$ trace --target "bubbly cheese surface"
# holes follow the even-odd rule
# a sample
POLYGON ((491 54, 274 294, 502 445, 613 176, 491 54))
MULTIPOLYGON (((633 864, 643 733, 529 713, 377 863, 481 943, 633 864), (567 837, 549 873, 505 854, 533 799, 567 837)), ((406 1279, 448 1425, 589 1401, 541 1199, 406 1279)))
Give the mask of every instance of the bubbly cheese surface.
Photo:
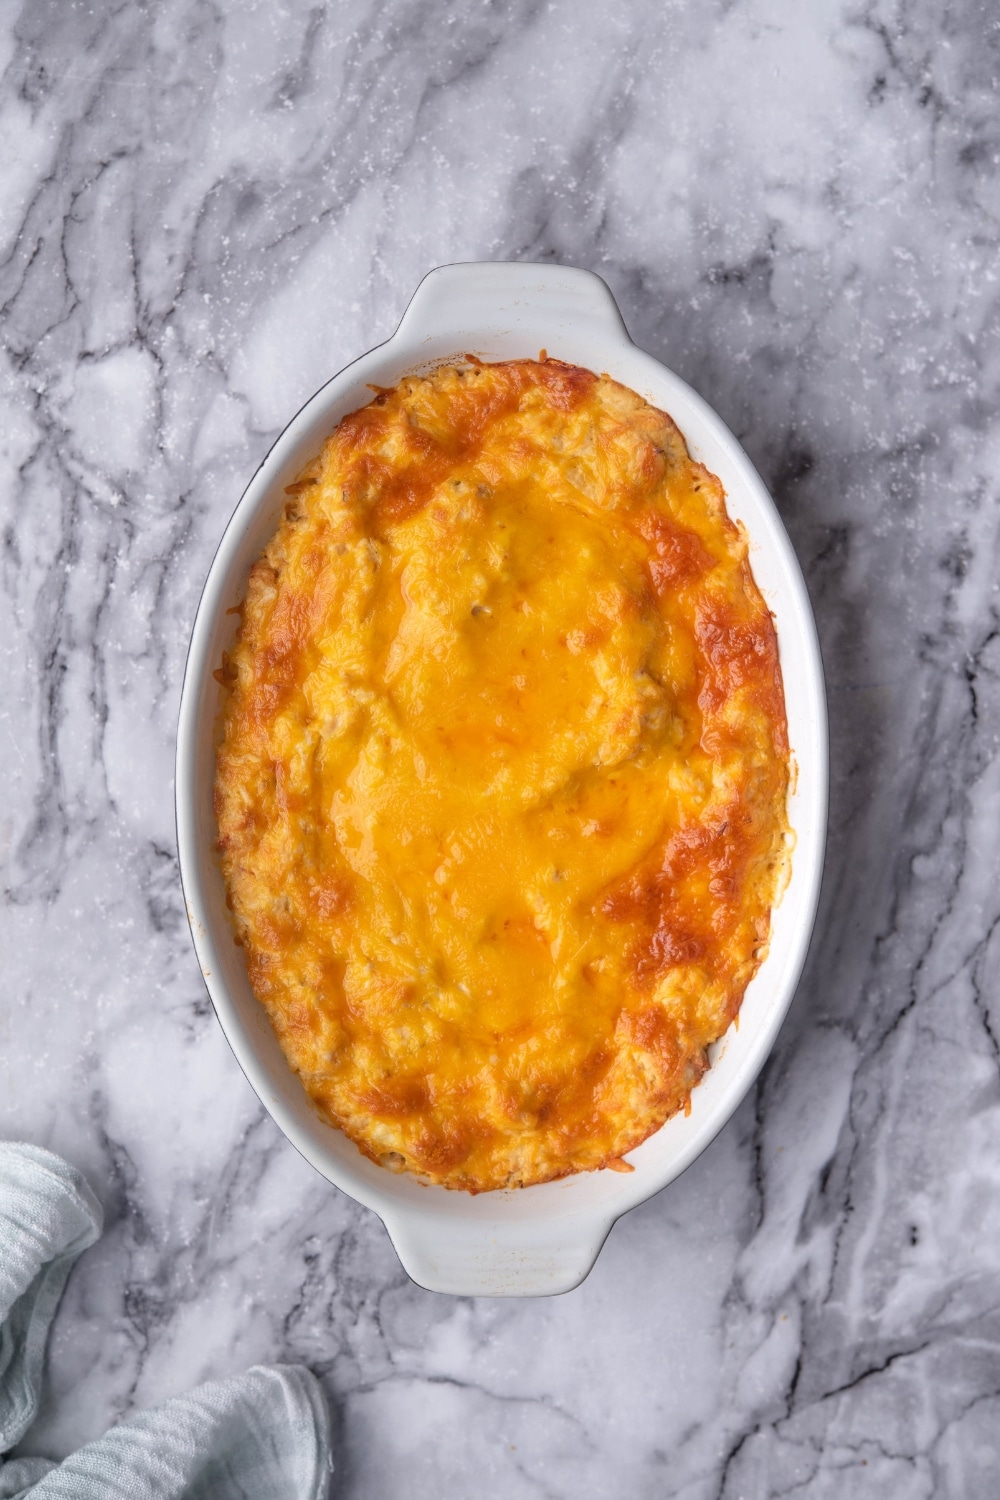
POLYGON ((224 875, 252 986, 316 1108, 373 1159, 439 1184, 478 1192, 613 1165, 686 1103, 706 1064, 706 1047, 727 1029, 766 948, 771 910, 786 861, 787 738, 776 635, 717 479, 692 460, 673 421, 612 380, 552 360, 452 366, 405 380, 344 420, 290 492, 286 517, 250 577, 237 644, 220 674, 228 687, 217 762, 216 801, 224 875))

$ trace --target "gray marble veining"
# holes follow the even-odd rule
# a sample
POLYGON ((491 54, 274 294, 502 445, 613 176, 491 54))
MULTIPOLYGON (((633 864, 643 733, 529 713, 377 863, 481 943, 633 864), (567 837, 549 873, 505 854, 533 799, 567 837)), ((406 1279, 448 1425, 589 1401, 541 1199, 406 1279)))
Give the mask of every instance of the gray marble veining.
POLYGON ((108 1231, 75 1271, 53 1334, 47 1406, 24 1448, 60 1456, 130 1410, 261 1359, 304 1359, 325 1378, 339 1420, 337 1495, 576 1500, 994 1496, 1000 1484, 1000 339, 1000 20, 987 0, 724 0, 591 4, 589 0, 356 0, 308 6, 181 0, 114 5, 12 0, 0 7, 0 435, 4 997, 0 1007, 0 1130, 59 1150, 85 1170, 108 1206, 108 1231), (635 339, 700 389, 738 434, 773 490, 807 575, 826 657, 832 732, 831 832, 823 908, 807 972, 771 1062, 733 1122, 682 1180, 620 1222, 584 1287, 552 1302, 452 1301, 409 1284, 378 1221, 321 1181, 281 1139, 242 1078, 205 999, 177 888, 171 797, 173 731, 187 635, 209 559, 244 483, 287 418, 331 372, 390 332, 421 275, 441 261, 550 258, 599 270, 614 290, 635 339))

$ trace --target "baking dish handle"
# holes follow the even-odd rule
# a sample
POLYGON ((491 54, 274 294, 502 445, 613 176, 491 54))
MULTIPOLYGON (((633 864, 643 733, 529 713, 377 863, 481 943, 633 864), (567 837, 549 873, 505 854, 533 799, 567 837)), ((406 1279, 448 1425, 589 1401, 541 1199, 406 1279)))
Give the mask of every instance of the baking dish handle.
POLYGON ((474 353, 481 345, 488 354, 504 353, 504 340, 528 344, 532 356, 551 343, 550 353, 558 357, 572 357, 572 347, 580 339, 603 335, 618 342, 631 343, 615 299, 601 276, 575 267, 517 262, 483 262, 446 265, 431 271, 419 285, 404 314, 395 337, 450 349, 465 347, 474 353))
POLYGON ((580 1284, 591 1270, 614 1222, 614 1217, 574 1214, 556 1218, 542 1217, 536 1222, 526 1219, 444 1218, 397 1208, 381 1215, 403 1267, 412 1280, 428 1290, 459 1296, 532 1296, 565 1293, 580 1284))

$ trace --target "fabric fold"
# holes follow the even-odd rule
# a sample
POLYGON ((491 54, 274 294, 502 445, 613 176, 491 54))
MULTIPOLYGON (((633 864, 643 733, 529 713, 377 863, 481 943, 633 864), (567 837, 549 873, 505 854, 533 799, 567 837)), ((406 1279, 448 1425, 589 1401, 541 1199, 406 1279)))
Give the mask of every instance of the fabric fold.
POLYGON ((4 1462, 2 1457, 20 1440, 37 1413, 46 1339, 74 1259, 97 1239, 102 1226, 101 1206, 81 1174, 52 1153, 33 1146, 0 1142, 0 1500, 201 1500, 325 1500, 332 1466, 329 1409, 320 1383, 307 1368, 293 1365, 255 1366, 242 1375, 207 1383, 154 1409, 134 1415, 59 1464, 26 1456, 4 1462))
POLYGON ((132 1416, 43 1475, 27 1470, 25 1486, 12 1487, 20 1478, 17 1462, 0 1468, 0 1500, 153 1500, 325 1500, 331 1470, 329 1411, 319 1380, 302 1366, 255 1366, 242 1375, 205 1384, 158 1407, 132 1416))
POLYGON ((62 1159, 41 1148, 25 1144, 0 1142, 0 1455, 17 1443, 36 1416, 48 1330, 73 1263, 80 1253, 98 1239, 104 1220, 101 1206, 82 1175, 62 1159))

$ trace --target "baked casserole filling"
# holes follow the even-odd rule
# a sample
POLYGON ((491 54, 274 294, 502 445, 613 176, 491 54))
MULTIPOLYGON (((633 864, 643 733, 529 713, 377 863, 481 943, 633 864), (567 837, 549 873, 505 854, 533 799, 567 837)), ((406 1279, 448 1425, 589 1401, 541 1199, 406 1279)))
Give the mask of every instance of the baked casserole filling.
POLYGON ((727 516, 721 483, 694 460, 672 420, 611 379, 545 358, 492 365, 470 360, 401 382, 343 420, 289 492, 285 518, 250 576, 237 640, 219 675, 226 685, 215 791, 224 879, 252 986, 315 1107, 373 1160, 447 1187, 479 1191, 539 1183, 578 1171, 613 1166, 688 1102, 762 958, 788 857, 786 720, 774 624, 750 572, 745 535, 727 516))

